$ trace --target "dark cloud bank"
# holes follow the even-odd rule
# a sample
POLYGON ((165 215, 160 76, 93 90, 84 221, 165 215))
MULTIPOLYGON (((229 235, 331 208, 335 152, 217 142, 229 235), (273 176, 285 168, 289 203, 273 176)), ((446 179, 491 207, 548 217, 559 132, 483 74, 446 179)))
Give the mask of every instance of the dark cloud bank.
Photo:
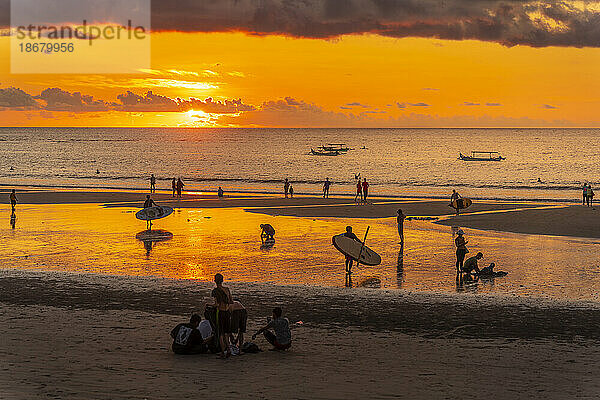
MULTIPOLYGON (((257 35, 273 34, 307 38, 333 38, 346 34, 372 33, 390 37, 420 37, 459 40, 470 39, 500 43, 507 46, 524 45, 536 47, 553 46, 600 47, 600 13, 598 0, 589 0, 575 4, 571 1, 485 0, 153 0, 152 5, 152 29, 158 31, 205 32, 220 32, 239 31, 257 35)), ((8 26, 8 0, 0 0, 0 25, 8 26)))

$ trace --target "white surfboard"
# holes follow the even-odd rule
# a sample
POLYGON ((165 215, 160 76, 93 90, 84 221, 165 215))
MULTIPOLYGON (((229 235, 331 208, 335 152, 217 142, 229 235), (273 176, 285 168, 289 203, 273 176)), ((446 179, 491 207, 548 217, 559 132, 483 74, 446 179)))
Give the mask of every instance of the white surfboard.
POLYGON ((357 241, 340 234, 340 235, 333 236, 332 241, 335 248, 343 254, 362 264, 372 266, 379 265, 381 262, 381 256, 368 247, 357 241), (359 254, 360 252, 360 260, 358 260, 359 254), (362 254, 361 251, 361 246, 362 248, 362 254))
POLYGON ((144 220, 149 221, 147 220, 151 220, 160 219, 166 217, 173 212, 173 208, 166 206, 153 206, 155 207, 150 207, 140 210, 135 214, 137 219, 144 220))

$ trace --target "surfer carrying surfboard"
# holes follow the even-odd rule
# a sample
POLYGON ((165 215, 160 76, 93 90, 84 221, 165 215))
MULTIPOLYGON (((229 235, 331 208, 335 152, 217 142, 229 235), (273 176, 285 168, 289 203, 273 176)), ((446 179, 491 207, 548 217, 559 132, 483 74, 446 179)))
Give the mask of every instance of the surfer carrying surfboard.
MULTIPOLYGON (((157 206, 155 202, 151 199, 150 195, 147 195, 144 204, 143 208, 146 209, 146 208, 155 207, 157 206)), ((150 229, 152 225, 152 221, 148 219, 147 224, 147 229, 150 229)))
POLYGON ((450 200, 450 206, 454 208, 455 208, 457 216, 459 213, 459 207, 455 207, 455 201, 456 201, 461 198, 460 194, 454 189, 453 188, 452 194, 450 200))
MULTIPOLYGON (((345 266, 346 274, 351 276, 352 272, 351 271, 354 259, 346 254, 345 261, 345 266)), ((347 225, 346 230, 346 232, 342 235, 348 238, 352 239, 360 243, 362 243, 358 237, 352 232, 352 227, 347 225)))

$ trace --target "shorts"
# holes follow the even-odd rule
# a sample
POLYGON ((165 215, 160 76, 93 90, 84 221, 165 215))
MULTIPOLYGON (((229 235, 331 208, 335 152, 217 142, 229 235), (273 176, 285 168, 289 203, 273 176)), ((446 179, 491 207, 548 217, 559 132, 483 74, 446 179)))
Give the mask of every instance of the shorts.
POLYGON ((247 325, 247 321, 248 315, 246 309, 239 309, 231 311, 231 319, 230 328, 232 333, 246 333, 247 325))
POLYGON ((231 312, 217 309, 216 316, 216 320, 217 330, 220 335, 228 333, 231 333, 231 312))

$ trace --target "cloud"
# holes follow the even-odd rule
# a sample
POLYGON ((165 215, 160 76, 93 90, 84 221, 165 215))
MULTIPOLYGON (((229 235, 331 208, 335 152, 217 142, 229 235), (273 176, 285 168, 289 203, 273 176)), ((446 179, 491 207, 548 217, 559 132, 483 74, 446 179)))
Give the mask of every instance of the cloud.
POLYGON ((489 102, 484 105, 491 107, 495 107, 502 106, 502 104, 500 103, 491 103, 489 102))
POLYGON ((480 106, 480 103, 477 103, 465 101, 465 102, 462 103, 462 105, 467 106, 480 106))
POLYGON ((189 110, 202 111, 211 114, 235 114, 243 112, 253 111, 256 109, 253 105, 244 104, 241 99, 226 100, 220 101, 215 101, 210 97, 204 100, 202 100, 193 98, 189 100, 180 101, 179 106, 180 110, 185 111, 189 110))
POLYGON ((350 103, 347 103, 346 106, 351 107, 355 107, 370 108, 370 106, 365 104, 361 104, 360 102, 354 102, 350 103))
POLYGON ((186 1, 183 7, 180 0, 153 1, 152 19, 153 23, 152 29, 160 31, 209 32, 240 31, 257 35, 274 34, 308 38, 333 38, 341 35, 371 33, 393 37, 423 37, 456 40, 470 39, 495 42, 508 46, 525 45, 536 47, 555 46, 600 47, 600 11, 594 6, 598 1, 577 2, 569 0, 549 0, 541 2, 536 0, 304 0, 300 1, 280 0, 246 0, 186 1))
POLYGON ((38 104, 32 96, 25 92, 21 89, 13 87, 9 87, 5 89, 0 89, 0 110, 5 109, 25 110, 29 110, 39 108, 38 104))
MULTIPOLYGON (((395 38, 420 37, 453 40, 476 40, 494 42, 507 46, 523 45, 535 47, 556 46, 589 47, 600 47, 600 11, 597 0, 576 1, 572 0, 333 0, 221 0, 217 1, 201 0, 157 0, 152 2, 152 31, 205 32, 243 32, 253 35, 284 35, 293 37, 325 39, 338 37, 342 35, 371 33, 395 38)), ((9 0, 0 0, 0 29, 9 26, 9 0)))
POLYGON ((422 90, 427 91, 438 91, 441 89, 435 88, 425 87, 427 88, 422 88, 422 90))
MULTIPOLYGON (((211 114, 235 114, 256 110, 253 105, 246 104, 240 99, 232 99, 216 100, 210 97, 203 100, 195 98, 184 99, 178 98, 173 98, 155 93, 149 90, 142 94, 137 94, 129 90, 116 96, 115 102, 101 100, 78 92, 69 92, 59 88, 46 88, 38 96, 33 96, 18 88, 10 87, 4 89, 0 88, 0 111, 5 109, 24 110, 30 110, 37 109, 47 111, 58 111, 78 113, 87 112, 117 111, 136 112, 183 112, 191 110, 200 111, 211 114)), ((302 104, 289 97, 285 99, 287 104, 293 106, 302 104)))
POLYGON ((96 100, 90 95, 85 95, 79 92, 70 93, 59 88, 46 88, 39 95, 34 97, 36 99, 41 99, 45 104, 44 109, 48 111, 67 111, 78 112, 101 111, 108 111, 112 105, 102 100, 96 100))
POLYGON ((414 103, 400 102, 396 102, 397 107, 401 109, 404 109, 410 106, 411 107, 429 107, 430 105, 426 103, 422 102, 414 103))
POLYGON ((155 94, 151 91, 147 91, 145 94, 139 95, 127 90, 127 93, 119 94, 116 98, 122 103, 118 108, 124 111, 150 112, 159 111, 171 112, 180 111, 180 108, 178 102, 168 97, 155 94))
POLYGON ((542 104, 541 107, 545 109, 559 109, 557 108, 559 107, 555 106, 548 104, 542 104))

